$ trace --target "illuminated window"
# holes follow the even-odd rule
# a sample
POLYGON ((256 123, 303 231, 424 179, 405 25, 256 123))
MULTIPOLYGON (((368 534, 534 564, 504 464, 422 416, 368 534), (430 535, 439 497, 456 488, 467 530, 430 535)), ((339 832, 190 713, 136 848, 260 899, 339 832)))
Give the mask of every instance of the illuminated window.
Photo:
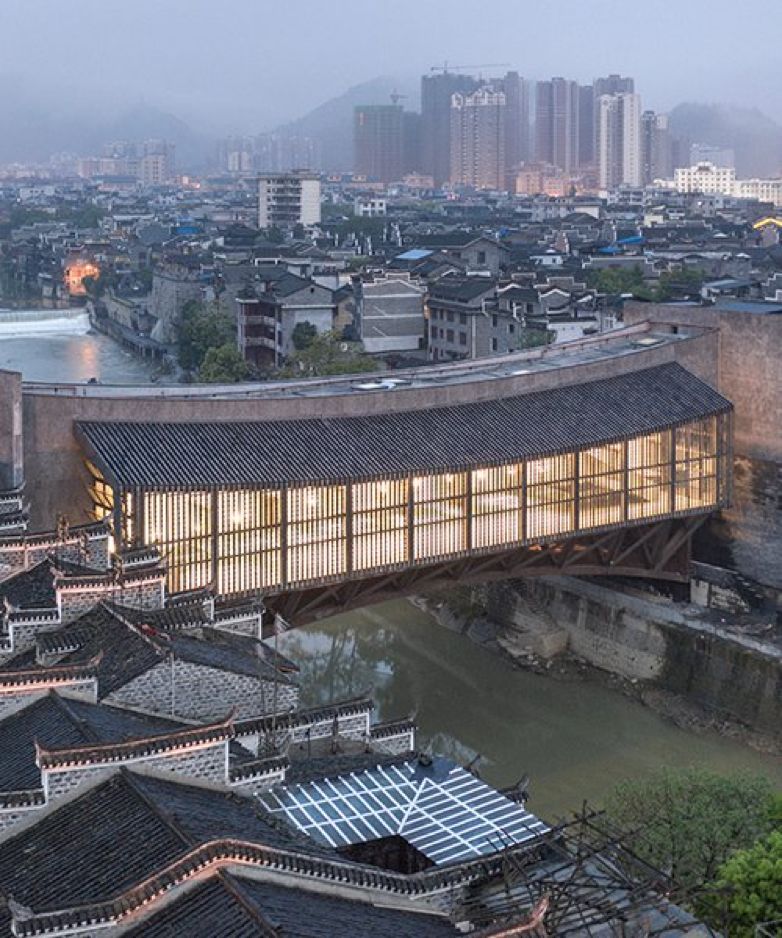
POLYGON ((449 473, 413 478, 414 514, 414 560, 429 559, 458 553, 467 550, 467 473, 449 473))
POLYGON ((717 503, 717 417, 710 417, 684 425, 675 430, 675 510, 679 511, 708 506, 717 503))
POLYGON ((574 472, 575 460, 572 452, 530 461, 526 464, 527 480, 527 539, 533 539, 565 533, 573 531, 575 524, 575 483, 574 472))
POLYGON ((90 475, 89 492, 92 506, 91 515, 94 520, 99 521, 106 519, 111 523, 115 503, 113 489, 105 480, 99 469, 89 460, 85 460, 86 467, 90 475))
POLYGON ((352 485, 353 532, 352 553, 353 569, 359 571, 390 566, 406 562, 408 558, 408 495, 409 485, 407 480, 382 480, 352 485))
POLYGON ((172 592, 188 591, 209 586, 212 580, 212 493, 208 491, 160 491, 147 492, 144 497, 144 544, 158 546, 168 565, 168 584, 172 592))
POLYGON ((579 527, 583 530, 622 522, 624 518, 625 498, 625 442, 619 441, 581 451, 579 458, 579 527))
POLYGON ((667 430, 632 439, 628 443, 628 518, 632 520, 657 516, 670 513, 671 497, 671 432, 667 430))
POLYGON ((222 593, 238 593, 278 585, 281 581, 281 493, 276 490, 227 490, 218 493, 217 511, 218 551, 218 590, 222 593))
POLYGON ((519 542, 523 537, 522 514, 522 490, 523 468, 521 463, 475 470, 472 474, 472 547, 476 549, 519 542))
POLYGON ((342 485, 327 486, 312 486, 287 490, 288 582, 292 583, 318 579, 346 572, 346 487, 342 485))

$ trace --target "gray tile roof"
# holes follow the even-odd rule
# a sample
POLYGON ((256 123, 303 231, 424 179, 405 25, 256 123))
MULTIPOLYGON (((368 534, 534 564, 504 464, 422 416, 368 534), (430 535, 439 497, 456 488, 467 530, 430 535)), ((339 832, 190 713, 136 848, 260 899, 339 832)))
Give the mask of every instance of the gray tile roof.
MULTIPOLYGON (((134 886, 199 845, 222 838, 233 838, 322 858, 340 859, 332 851, 314 844, 304 836, 263 815, 252 799, 135 774, 122 770, 108 780, 42 818, 36 824, 0 844, 0 890, 3 896, 36 910, 72 907, 106 900, 134 886)), ((5 902, 0 902, 0 933, 7 933, 9 912, 5 902)))
POLYGON ((37 789, 41 784, 40 770, 36 762, 36 743, 47 750, 89 746, 104 743, 121 743, 131 739, 151 739, 187 728, 185 724, 170 720, 138 714, 60 696, 54 691, 4 718, 0 723, 0 793, 37 789))
POLYGON ((257 938, 270 935, 269 926, 278 934, 291 938, 333 938, 345 935, 372 935, 376 938, 435 938, 458 935, 458 930, 445 919, 428 914, 374 906, 367 902, 356 901, 299 888, 264 882, 238 876, 219 875, 197 885, 175 901, 128 932, 128 938, 169 938, 201 935, 213 938, 257 938))
POLYGON ((22 609, 37 608, 53 608, 56 604, 56 597, 54 589, 54 574, 52 562, 48 560, 43 560, 38 564, 11 577, 0 584, 0 609, 5 599, 13 606, 22 609))
POLYGON ((675 363, 605 379, 513 397, 441 408, 358 417, 225 423, 173 423, 81 422, 77 427, 90 455, 113 483, 124 486, 275 485, 453 470, 536 457, 644 433, 729 409, 730 403, 708 385, 675 363))

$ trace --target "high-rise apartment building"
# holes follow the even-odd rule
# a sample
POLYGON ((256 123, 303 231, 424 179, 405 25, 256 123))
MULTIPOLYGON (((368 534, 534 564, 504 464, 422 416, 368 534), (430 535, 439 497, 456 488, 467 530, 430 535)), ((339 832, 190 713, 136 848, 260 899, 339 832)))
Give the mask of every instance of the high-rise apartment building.
POLYGON ((418 112, 405 111, 403 115, 403 153, 402 166, 404 175, 421 172, 422 164, 421 116, 418 112))
POLYGON ((634 78, 621 76, 617 74, 611 74, 610 76, 595 79, 593 83, 593 90, 596 103, 601 96, 606 95, 634 93, 634 78))
POLYGON ((451 169, 450 180, 453 184, 485 189, 504 189, 506 185, 505 170, 506 134, 506 114, 507 106, 505 93, 490 86, 485 86, 469 94, 455 93, 452 97, 450 127, 451 131, 450 146, 451 169))
POLYGON ((595 98, 593 85, 584 85, 579 87, 579 166, 588 166, 595 163, 595 146, 596 142, 595 123, 595 98))
POLYGON ((365 176, 370 180, 388 183, 400 180, 404 173, 404 116, 402 106, 397 104, 356 106, 354 110, 354 157, 353 168, 355 173, 365 176))
POLYGON ((451 101, 454 94, 468 94, 477 89, 479 83, 471 76, 445 71, 438 74, 423 76, 421 83, 421 152, 422 171, 433 178, 435 186, 440 186, 450 179, 451 171, 450 146, 451 138, 451 101))
POLYGON ((673 171, 673 153, 668 114, 657 114, 652 111, 644 111, 641 117, 641 143, 642 181, 645 186, 657 179, 669 179, 673 171))
POLYGON ((549 81, 538 82, 536 88, 536 161, 552 164, 567 173, 575 172, 579 163, 579 87, 577 83, 563 78, 554 78, 549 81))
POLYGON ((514 172, 520 163, 531 160, 530 95, 530 82, 524 79, 516 72, 508 72, 502 79, 494 83, 496 87, 504 92, 506 100, 505 143, 505 165, 508 172, 514 172))
POLYGON ((589 145, 591 149, 591 164, 599 163, 599 145, 598 141, 599 127, 599 108, 600 98, 605 95, 625 94, 635 92, 634 78, 615 74, 594 79, 592 85, 592 107, 591 118, 592 126, 591 141, 589 145))
POLYGON ((318 175, 307 171, 299 170, 287 173, 264 173, 259 176, 259 228, 278 227, 286 228, 299 224, 306 226, 319 224, 321 217, 321 183, 318 175))
POLYGON ((597 145, 600 188, 609 190, 624 185, 638 187, 643 184, 641 144, 641 103, 639 95, 632 93, 602 94, 598 100, 597 145))

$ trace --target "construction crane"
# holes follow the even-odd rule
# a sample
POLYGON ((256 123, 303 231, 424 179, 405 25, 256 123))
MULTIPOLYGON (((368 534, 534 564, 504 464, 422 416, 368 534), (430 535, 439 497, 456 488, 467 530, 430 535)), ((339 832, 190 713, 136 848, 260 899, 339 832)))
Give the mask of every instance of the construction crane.
POLYGON ((507 68, 510 67, 509 63, 495 63, 475 65, 462 65, 450 66, 447 59, 442 66, 433 66, 429 68, 431 72, 439 71, 447 74, 450 71, 459 71, 469 69, 507 68))
POLYGON ((399 93, 395 88, 390 95, 391 100, 393 105, 398 105, 399 101, 408 97, 408 95, 399 93))

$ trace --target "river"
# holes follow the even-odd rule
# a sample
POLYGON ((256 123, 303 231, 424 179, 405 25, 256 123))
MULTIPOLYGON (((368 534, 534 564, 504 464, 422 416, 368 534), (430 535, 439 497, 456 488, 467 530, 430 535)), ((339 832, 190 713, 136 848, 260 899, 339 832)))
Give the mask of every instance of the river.
POLYGON ((766 774, 782 788, 782 759, 764 755, 714 733, 697 734, 681 729, 620 692, 594 682, 555 679, 521 670, 500 656, 441 626, 427 613, 401 599, 340 616, 279 636, 280 651, 300 663, 303 704, 316 705, 337 698, 369 692, 376 702, 381 720, 416 714, 420 743, 431 743, 437 751, 466 763, 481 753, 480 772, 487 781, 499 786, 513 785, 526 773, 531 778, 531 809, 550 819, 580 807, 584 799, 596 804, 622 778, 639 777, 661 766, 702 766, 725 772, 744 770, 766 774))
POLYGON ((63 310, 0 310, 0 369, 20 371, 26 380, 52 382, 85 382, 93 378, 102 383, 139 385, 149 383, 153 375, 153 366, 140 360, 106 336, 91 331, 87 314, 81 311, 63 310))
MULTIPOLYGON (((527 773, 531 779, 531 808, 550 819, 580 806, 584 798, 596 804, 620 778, 642 775, 662 765, 701 765, 724 771, 745 769, 766 774, 782 786, 782 762, 713 734, 696 735, 680 729, 619 692, 595 683, 561 681, 519 670, 500 657, 439 626, 428 614, 402 600, 338 617, 280 636, 280 650, 301 664, 303 704, 314 704, 369 691, 375 699, 381 720, 416 713, 422 743, 431 742, 437 751, 466 763, 481 753, 480 771, 487 780, 499 786, 511 785, 527 773)), ((13 323, 13 314, 0 312, 0 368, 19 369, 27 380, 86 381, 93 377, 104 383, 143 384, 150 379, 151 369, 103 335, 90 333, 86 317, 50 315, 13 323)))

